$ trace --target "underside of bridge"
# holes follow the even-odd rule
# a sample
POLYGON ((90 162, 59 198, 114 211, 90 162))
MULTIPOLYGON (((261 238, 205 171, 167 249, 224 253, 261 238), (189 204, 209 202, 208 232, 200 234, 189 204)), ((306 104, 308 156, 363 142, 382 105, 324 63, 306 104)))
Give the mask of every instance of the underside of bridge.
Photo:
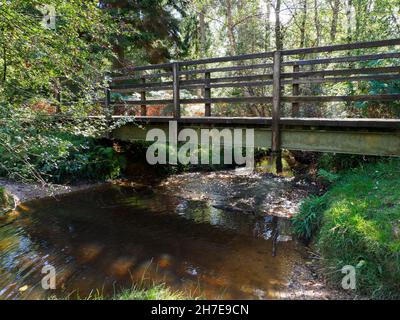
MULTIPOLYGON (((290 150, 368 155, 391 156, 400 156, 400 120, 366 119, 350 119, 280 118, 281 134, 281 147, 290 150)), ((271 118, 230 118, 209 117, 205 118, 179 118, 179 130, 191 128, 199 132, 203 129, 254 129, 254 147, 271 148, 272 122, 271 118)), ((148 130, 157 128, 163 130, 168 140, 169 122, 174 120, 169 117, 137 117, 113 130, 112 138, 126 142, 145 141, 148 130)), ((127 117, 113 117, 113 121, 117 121, 127 117)))

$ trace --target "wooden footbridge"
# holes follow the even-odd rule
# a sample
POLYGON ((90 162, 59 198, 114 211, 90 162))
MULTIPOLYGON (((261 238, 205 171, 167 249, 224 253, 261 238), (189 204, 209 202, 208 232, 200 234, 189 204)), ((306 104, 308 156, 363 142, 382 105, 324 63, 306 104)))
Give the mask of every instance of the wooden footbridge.
POLYGON ((155 127, 167 129, 169 121, 176 120, 181 128, 231 128, 246 127, 255 129, 255 146, 270 148, 279 168, 281 149, 373 155, 400 156, 400 119, 332 118, 312 118, 301 117, 307 108, 318 106, 323 109, 327 103, 348 104, 347 109, 354 103, 374 102, 377 107, 390 103, 392 107, 400 109, 400 94, 386 91, 385 87, 390 84, 397 87, 400 93, 400 39, 379 41, 288 50, 175 62, 162 64, 127 68, 117 74, 112 74, 110 86, 106 91, 106 101, 105 105, 108 117, 112 121, 131 116, 115 114, 112 110, 121 109, 126 112, 133 107, 140 108, 140 114, 134 115, 134 123, 127 123, 114 130, 113 137, 125 141, 144 140, 148 130, 155 127), (251 105, 268 105, 270 117, 226 117, 213 115, 213 106, 235 104, 238 110, 248 110, 251 105), (164 116, 151 116, 146 113, 150 106, 168 106, 172 114, 164 116), (373 80, 382 84, 381 91, 368 94, 358 94, 373 80), (204 109, 204 116, 190 117, 184 116, 186 108, 198 107, 199 103, 204 109), (330 95, 315 94, 310 88, 320 88, 327 84, 330 95), (230 97, 222 96, 225 88, 235 88, 238 94, 230 97), (355 93, 347 94, 344 88, 353 88, 355 93), (343 86, 335 87, 336 83, 346 83, 347 87, 343 86), (197 92, 198 96, 193 97, 192 92, 197 92), (136 99, 131 93, 137 93, 136 99), (118 94, 124 98, 117 99, 118 94))

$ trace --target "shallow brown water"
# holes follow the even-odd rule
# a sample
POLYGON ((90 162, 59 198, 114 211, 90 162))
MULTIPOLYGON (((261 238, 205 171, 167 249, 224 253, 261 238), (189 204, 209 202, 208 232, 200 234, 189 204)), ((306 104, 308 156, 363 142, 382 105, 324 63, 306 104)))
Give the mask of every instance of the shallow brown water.
POLYGON ((154 187, 138 188, 115 186, 105 186, 60 197, 28 202, 21 206, 18 211, 6 219, 0 220, 0 299, 45 298, 52 294, 64 298, 69 292, 84 297, 98 289, 104 294, 109 294, 137 283, 165 282, 174 288, 209 298, 242 299, 275 298, 285 289, 295 261, 301 259, 302 246, 291 240, 288 220, 264 214, 273 207, 268 199, 284 198, 279 203, 279 208, 289 206, 284 192, 291 194, 294 207, 304 191, 285 180, 262 175, 243 177, 226 172, 217 174, 189 174, 171 178, 154 187), (44 291, 41 286, 41 268, 47 264, 54 266, 57 272, 57 291, 44 291))

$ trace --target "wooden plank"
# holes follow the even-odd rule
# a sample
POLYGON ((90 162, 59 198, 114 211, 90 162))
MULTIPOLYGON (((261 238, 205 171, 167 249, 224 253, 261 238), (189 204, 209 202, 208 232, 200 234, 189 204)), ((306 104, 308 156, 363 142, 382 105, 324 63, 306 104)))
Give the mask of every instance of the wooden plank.
POLYGON ((282 63, 283 66, 304 65, 330 64, 332 63, 355 62, 386 59, 391 59, 400 58, 400 52, 394 52, 392 53, 386 53, 366 55, 354 56, 335 57, 331 58, 324 58, 304 60, 300 60, 286 61, 282 63))
POLYGON ((178 120, 181 116, 180 101, 180 87, 179 68, 179 63, 175 62, 173 65, 173 92, 174 118, 178 120))
POLYGON ((388 74, 386 75, 376 75, 364 76, 342 77, 335 77, 321 78, 309 79, 311 78, 304 79, 300 79, 286 80, 282 81, 282 84, 291 84, 295 85, 304 84, 314 84, 319 83, 317 84, 327 83, 350 82, 366 81, 381 80, 381 81, 386 80, 400 80, 400 74, 388 74))
MULTIPOLYGON (((346 96, 282 96, 281 101, 290 103, 297 102, 323 102, 342 101, 346 102, 350 101, 396 101, 400 100, 400 94, 384 94, 380 95, 368 95, 346 96)), ((180 99, 180 104, 203 104, 208 103, 212 104, 221 103, 269 103, 273 101, 272 96, 261 96, 257 97, 241 97, 229 98, 231 97, 205 99, 201 98, 187 99, 180 99)), ((174 103, 174 101, 170 99, 163 100, 149 100, 143 101, 139 100, 119 102, 113 103, 114 106, 141 105, 143 104, 150 105, 165 105, 174 103)))
POLYGON ((183 104, 187 104, 208 103, 214 104, 221 103, 261 103, 272 102, 272 97, 270 96, 261 96, 259 97, 240 97, 234 98, 230 97, 222 98, 200 99, 182 99, 181 102, 183 104))
MULTIPOLYGON (((146 116, 147 114, 147 108, 146 104, 142 104, 141 107, 141 116, 146 116)), ((146 93, 147 92, 143 91, 141 93, 141 99, 142 101, 146 101, 146 93)), ((146 79, 144 78, 142 78, 142 83, 145 84, 146 79)))
POLYGON ((111 106, 111 93, 108 87, 107 89, 106 87, 105 92, 105 101, 104 110, 105 116, 107 121, 111 120, 111 118, 112 114, 110 104, 111 106))
POLYGON ((112 77, 112 82, 121 82, 129 80, 142 79, 142 78, 147 79, 151 79, 165 77, 172 77, 172 72, 166 72, 164 73, 147 74, 137 75, 127 75, 112 77))
POLYGON ((229 56, 213 58, 200 59, 198 60, 184 61, 180 62, 181 67, 182 66, 187 66, 200 65, 214 63, 227 62, 234 61, 238 61, 255 59, 259 59, 272 58, 274 53, 272 52, 261 52, 263 53, 247 54, 233 56, 229 56))
POLYGON ((192 70, 188 70, 180 71, 180 74, 184 75, 188 75, 203 74, 207 72, 214 73, 220 72, 224 72, 239 71, 244 70, 265 69, 270 69, 274 66, 273 65, 272 63, 266 63, 262 64, 244 65, 228 67, 211 68, 192 70))
MULTIPOLYGON (((299 96, 300 94, 300 88, 299 84, 296 80, 296 76, 294 76, 294 79, 292 85, 292 95, 295 96, 299 96)), ((293 118, 299 117, 299 108, 300 106, 298 102, 293 102, 292 105, 292 111, 291 109, 292 117, 295 117, 293 118)), ((296 65, 293 66, 293 72, 294 74, 299 73, 300 69, 300 66, 296 64, 296 65)))
MULTIPOLYGON (((206 81, 204 89, 204 98, 207 99, 211 99, 211 91, 210 84, 209 80, 211 79, 211 75, 210 72, 206 72, 205 75, 205 79, 206 81)), ((210 117, 211 115, 211 103, 205 103, 205 115, 206 117, 210 117)))
POLYGON ((327 70, 308 71, 287 73, 282 73, 282 78, 291 78, 295 77, 300 78, 320 76, 322 77, 331 76, 343 75, 364 74, 369 74, 392 73, 400 73, 400 67, 396 66, 394 67, 383 67, 369 68, 349 69, 327 70))
POLYGON ((342 101, 346 102, 367 101, 396 101, 400 100, 400 94, 383 94, 379 95, 368 95, 346 96, 286 96, 282 97, 282 101, 287 102, 331 102, 335 101, 338 102, 342 101))
MULTIPOLYGON (((285 127, 304 127, 325 128, 370 129, 377 129, 400 130, 400 119, 368 119, 334 118, 330 119, 324 118, 280 118, 281 125, 285 127)), ((180 123, 188 125, 215 125, 234 126, 238 125, 243 126, 255 126, 264 128, 272 125, 272 118, 268 117, 185 117, 181 117, 180 123)), ((140 123, 167 123, 173 119, 173 117, 162 116, 152 117, 149 116, 145 117, 113 116, 115 120, 126 118, 131 118, 140 123)))
POLYGON ((150 70, 165 69, 170 69, 173 67, 173 63, 165 63, 161 64, 156 64, 144 66, 137 66, 127 67, 119 70, 123 73, 129 72, 140 71, 150 70))
POLYGON ((117 102, 111 102, 113 106, 118 107, 125 107, 130 105, 139 106, 144 104, 149 105, 164 105, 173 104, 174 101, 171 99, 156 99, 152 100, 148 100, 144 101, 140 100, 136 100, 117 102))
MULTIPOLYGON (((260 96, 258 97, 244 97, 230 98, 232 97, 214 98, 206 99, 202 98, 184 99, 180 99, 180 104, 203 104, 208 103, 212 104, 217 103, 261 103, 272 102, 272 96, 260 96)), ((140 105, 145 103, 147 105, 163 105, 172 104, 175 102, 170 99, 160 100, 147 100, 146 101, 136 100, 112 103, 115 106, 140 105)))
POLYGON ((385 47, 397 45, 400 45, 400 39, 389 39, 391 40, 386 40, 366 42, 358 42, 349 44, 335 45, 319 47, 307 48, 292 49, 288 50, 282 50, 282 55, 286 56, 289 55, 295 55, 315 53, 328 52, 341 51, 359 49, 371 48, 378 47, 385 47))

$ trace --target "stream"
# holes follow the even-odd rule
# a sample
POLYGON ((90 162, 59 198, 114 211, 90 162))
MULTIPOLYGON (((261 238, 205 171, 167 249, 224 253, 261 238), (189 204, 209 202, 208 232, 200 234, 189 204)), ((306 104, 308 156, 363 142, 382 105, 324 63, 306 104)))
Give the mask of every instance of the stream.
POLYGON ((157 182, 127 182, 123 184, 110 184, 53 198, 47 198, 24 203, 5 219, 0 220, 0 299, 40 299, 52 297, 86 297, 91 294, 100 293, 108 297, 125 288, 131 288, 134 284, 149 285, 164 282, 174 290, 181 290, 191 295, 214 299, 268 299, 281 297, 287 289, 294 263, 303 261, 304 247, 292 237, 288 218, 296 212, 301 201, 308 194, 310 186, 305 183, 261 173, 246 174, 239 171, 223 171, 215 173, 189 173, 171 176, 157 182), (42 269, 46 264, 55 267, 57 288, 53 290, 44 290, 41 285, 42 269))

